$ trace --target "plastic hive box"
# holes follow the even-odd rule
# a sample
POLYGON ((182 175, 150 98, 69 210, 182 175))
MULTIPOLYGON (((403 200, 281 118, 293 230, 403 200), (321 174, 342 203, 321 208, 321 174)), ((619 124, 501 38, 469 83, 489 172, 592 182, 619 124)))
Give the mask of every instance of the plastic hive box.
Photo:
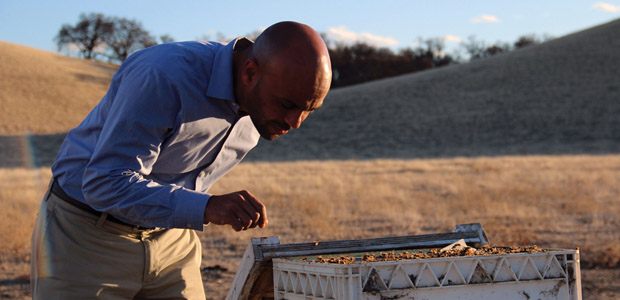
POLYGON ((547 252, 502 254, 498 255, 468 256, 372 262, 357 262, 350 264, 334 264, 303 261, 298 258, 273 258, 273 269, 274 299, 290 300, 301 299, 305 300, 316 299, 350 300, 373 299, 381 300, 394 299, 575 299, 581 299, 581 285, 578 250, 548 250, 547 252))

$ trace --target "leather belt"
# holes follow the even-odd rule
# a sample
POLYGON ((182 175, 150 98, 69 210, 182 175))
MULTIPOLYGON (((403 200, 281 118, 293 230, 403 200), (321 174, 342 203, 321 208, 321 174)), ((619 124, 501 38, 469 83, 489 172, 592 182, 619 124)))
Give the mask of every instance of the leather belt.
MULTIPOLYGON (((65 191, 61 188, 56 179, 54 178, 51 188, 51 192, 59 198, 73 206, 96 216, 101 217, 103 213, 94 209, 88 205, 67 195, 65 191)), ((152 228, 143 227, 127 223, 118 219, 113 216, 108 214, 105 220, 108 220, 118 224, 132 227, 139 230, 154 229, 152 228)))

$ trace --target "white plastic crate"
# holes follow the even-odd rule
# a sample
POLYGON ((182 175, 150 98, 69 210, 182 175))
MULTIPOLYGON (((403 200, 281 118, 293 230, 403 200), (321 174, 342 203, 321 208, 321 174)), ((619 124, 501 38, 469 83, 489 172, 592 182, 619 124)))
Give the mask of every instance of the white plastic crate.
POLYGON ((293 258, 273 258, 273 269, 274 299, 300 300, 321 299, 344 300, 373 299, 379 300, 390 299, 575 299, 581 299, 579 256, 578 250, 556 250, 547 252, 476 256, 470 256, 378 262, 359 262, 345 265, 308 262, 293 258))

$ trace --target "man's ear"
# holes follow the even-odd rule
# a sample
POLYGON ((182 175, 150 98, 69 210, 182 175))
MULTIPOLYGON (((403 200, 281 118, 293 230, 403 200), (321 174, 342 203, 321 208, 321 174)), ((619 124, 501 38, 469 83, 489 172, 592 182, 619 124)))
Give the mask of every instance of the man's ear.
POLYGON ((249 86, 254 84, 257 78, 258 72, 259 72, 257 62, 253 59, 247 59, 244 63, 243 67, 242 76, 242 80, 244 84, 244 85, 249 86))

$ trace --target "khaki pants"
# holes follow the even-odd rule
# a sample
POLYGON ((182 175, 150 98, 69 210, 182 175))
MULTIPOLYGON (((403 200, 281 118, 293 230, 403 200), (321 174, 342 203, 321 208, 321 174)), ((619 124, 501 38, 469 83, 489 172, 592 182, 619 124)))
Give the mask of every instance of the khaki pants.
POLYGON ((42 202, 32 237, 31 272, 31 287, 33 299, 205 299, 205 294, 200 272, 201 256, 201 245, 196 233, 188 229, 163 229, 141 230, 107 221, 73 206, 49 192, 42 202))

